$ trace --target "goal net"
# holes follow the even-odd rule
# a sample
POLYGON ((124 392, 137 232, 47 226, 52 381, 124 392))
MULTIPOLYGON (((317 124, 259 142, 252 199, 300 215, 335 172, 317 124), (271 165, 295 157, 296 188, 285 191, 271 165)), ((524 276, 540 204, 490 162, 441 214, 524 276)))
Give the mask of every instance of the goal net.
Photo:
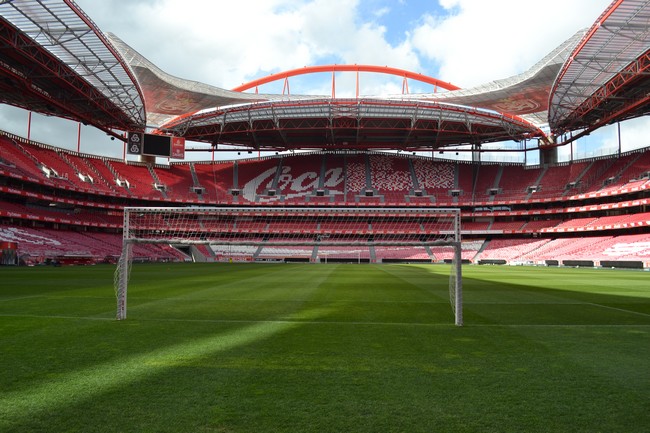
POLYGON ((281 248, 296 250, 308 255, 311 262, 333 260, 336 253, 351 255, 367 262, 383 261, 378 256, 407 258, 417 249, 430 261, 450 263, 449 294, 456 325, 462 326, 462 291, 460 210, 456 208, 314 208, 231 207, 126 207, 124 211, 122 251, 115 274, 115 288, 117 300, 117 320, 126 319, 128 285, 133 256, 133 246, 140 244, 166 244, 178 247, 206 245, 214 251, 245 251, 253 258, 281 248))

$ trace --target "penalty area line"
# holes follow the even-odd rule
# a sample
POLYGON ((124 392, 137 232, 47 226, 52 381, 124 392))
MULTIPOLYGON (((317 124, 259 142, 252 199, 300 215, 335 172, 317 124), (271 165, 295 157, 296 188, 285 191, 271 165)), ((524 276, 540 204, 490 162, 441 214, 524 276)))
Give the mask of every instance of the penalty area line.
POLYGON ((591 305, 602 308, 607 309, 628 313, 645 317, 650 317, 650 314, 645 313, 626 309, 614 307, 606 305, 594 303, 586 303, 587 305, 591 305))
POLYGON ((76 320, 83 320, 106 321, 116 321, 115 317, 99 317, 77 316, 72 316, 50 315, 21 314, 10 314, 0 313, 0 317, 26 318, 32 318, 53 319, 76 320))

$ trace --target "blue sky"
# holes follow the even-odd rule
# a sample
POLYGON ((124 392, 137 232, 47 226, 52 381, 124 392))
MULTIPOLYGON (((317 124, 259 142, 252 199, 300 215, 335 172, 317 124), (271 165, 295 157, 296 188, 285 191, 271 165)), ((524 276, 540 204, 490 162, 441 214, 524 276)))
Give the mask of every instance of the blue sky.
MULTIPOLYGON (((114 33, 166 72, 176 76, 227 88, 270 74, 309 65, 338 64, 366 64, 385 65, 417 72, 451 82, 462 87, 470 87, 523 72, 579 30, 590 26, 609 4, 610 0, 338 0, 250 0, 228 1, 168 0, 135 0, 127 2, 116 0, 77 0, 78 4, 103 31, 114 33)), ((76 150, 77 125, 35 115, 32 126, 32 139, 76 150)), ((91 127, 82 127, 81 151, 121 157, 122 150, 117 141, 110 141, 91 127)), ((362 92, 371 95, 401 92, 401 80, 388 78, 384 75, 371 74, 362 76, 362 92)), ((322 75, 291 80, 291 92, 330 95, 332 76, 322 75)), ((26 135, 26 112, 0 105, 0 128, 21 135, 26 135)), ((341 74, 337 79, 337 96, 353 93, 354 74, 341 74)), ((410 92, 427 90, 410 81, 410 92)), ((260 91, 282 91, 280 83, 260 91)))

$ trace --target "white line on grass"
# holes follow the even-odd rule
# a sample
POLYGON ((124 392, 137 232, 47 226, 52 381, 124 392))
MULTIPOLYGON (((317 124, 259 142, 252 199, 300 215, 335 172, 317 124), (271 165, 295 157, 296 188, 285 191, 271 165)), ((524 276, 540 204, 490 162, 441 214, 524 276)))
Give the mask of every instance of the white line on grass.
POLYGON ((0 302, 5 302, 19 300, 44 297, 42 296, 44 295, 30 295, 26 296, 12 297, 0 298, 0 302))
MULTIPOLYGON (((187 323, 202 323, 247 324, 253 325, 258 324, 273 324, 288 325, 293 324, 316 325, 321 325, 384 326, 407 326, 430 327, 448 327, 457 328, 452 321, 446 322, 429 323, 417 322, 374 322, 307 320, 293 319, 272 319, 264 320, 242 319, 194 319, 172 318, 131 318, 130 321, 144 322, 187 323)), ((463 326, 476 328, 485 327, 581 327, 607 328, 636 327, 650 327, 650 324, 581 324, 577 323, 573 324, 528 324, 524 323, 508 324, 466 323, 463 326)), ((0 317, 18 317, 75 320, 106 321, 116 321, 116 318, 97 317, 42 315, 34 315, 0 314, 0 317)))
POLYGON ((650 317, 650 314, 639 312, 637 311, 624 309, 595 303, 586 303, 587 305, 591 305, 607 309, 610 309, 623 312, 629 313, 646 317, 650 317))

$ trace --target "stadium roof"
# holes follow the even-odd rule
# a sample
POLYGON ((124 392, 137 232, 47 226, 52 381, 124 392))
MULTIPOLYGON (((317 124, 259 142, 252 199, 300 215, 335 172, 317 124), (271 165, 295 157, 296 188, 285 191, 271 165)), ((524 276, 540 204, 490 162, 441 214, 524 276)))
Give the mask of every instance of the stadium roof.
POLYGON ((144 128, 145 123, 144 104, 134 77, 115 49, 87 16, 72 1, 50 0, 28 0, 0 1, 0 102, 5 103, 45 114, 77 120, 97 127, 110 133, 113 128, 123 130, 144 128))
POLYGON ((550 95, 549 122, 553 131, 558 134, 583 128, 588 132, 609 123, 646 114, 650 109, 649 101, 650 93, 650 2, 643 0, 615 0, 600 16, 576 47, 558 75, 550 95))
POLYGON ((534 137, 546 138, 542 130, 549 124, 553 135, 579 129, 590 130, 614 121, 647 114, 649 47, 649 0, 615 0, 587 32, 578 33, 523 74, 472 88, 425 94, 408 94, 384 96, 363 96, 347 99, 319 95, 259 94, 228 90, 171 76, 162 71, 115 36, 103 34, 72 0, 0 0, 0 80, 1 102, 51 115, 68 118, 91 124, 113 135, 112 129, 141 130, 148 126, 192 140, 204 141, 217 145, 224 143, 259 149, 338 148, 386 148, 417 150, 508 140, 524 140, 534 137))

